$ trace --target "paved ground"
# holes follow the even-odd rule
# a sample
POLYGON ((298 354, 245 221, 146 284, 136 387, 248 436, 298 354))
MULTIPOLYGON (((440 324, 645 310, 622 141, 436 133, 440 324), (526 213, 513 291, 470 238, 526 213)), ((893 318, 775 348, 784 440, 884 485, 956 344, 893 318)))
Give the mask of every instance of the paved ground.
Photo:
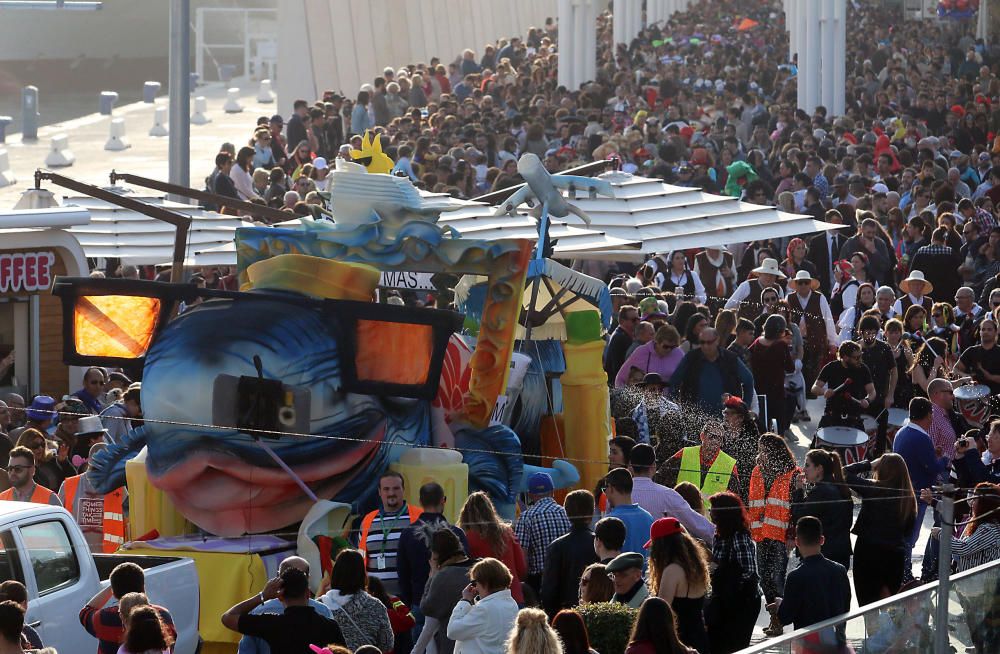
MULTIPOLYGON (((53 135, 64 134, 69 135, 69 148, 77 159, 72 166, 57 169, 61 174, 86 182, 102 186, 109 185, 108 174, 112 169, 167 181, 168 137, 150 137, 148 133, 154 122, 155 107, 167 107, 167 97, 160 97, 155 104, 135 103, 116 108, 112 117, 94 114, 40 128, 38 141, 22 142, 20 133, 7 134, 7 143, 0 146, 8 151, 11 169, 18 183, 0 189, 0 210, 12 208, 25 188, 32 187, 35 168, 44 167, 53 135), (124 118, 130 148, 120 152, 107 151, 103 148, 109 139, 111 118, 124 118)), ((213 169, 215 156, 223 142, 229 141, 240 147, 250 139, 258 116, 270 116, 279 112, 275 104, 261 104, 256 101, 257 85, 245 83, 240 95, 243 113, 226 114, 223 110, 226 98, 226 88, 220 84, 202 86, 193 94, 204 96, 208 104, 207 115, 213 120, 206 125, 191 125, 191 188, 204 188, 203 180, 213 169)), ((241 86, 235 80, 231 86, 241 86)))

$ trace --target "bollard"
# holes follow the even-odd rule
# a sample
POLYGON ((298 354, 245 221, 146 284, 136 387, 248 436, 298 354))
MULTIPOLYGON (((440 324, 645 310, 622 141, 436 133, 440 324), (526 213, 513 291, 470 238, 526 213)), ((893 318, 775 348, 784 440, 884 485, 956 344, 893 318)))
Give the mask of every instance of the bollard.
POLYGON ((16 179, 10 169, 8 151, 4 148, 0 148, 0 188, 11 185, 16 184, 16 179))
POLYGON ((143 101, 146 103, 153 103, 157 94, 158 94, 161 88, 160 82, 154 81, 145 81, 143 89, 143 101))
POLYGON ((236 70, 236 66, 232 64, 218 64, 218 71, 221 82, 228 83, 234 78, 236 70))
POLYGON ((227 99, 223 108, 226 113, 239 113, 244 110, 239 101, 239 97, 240 89, 234 87, 227 90, 227 99))
POLYGON ((121 151, 130 148, 131 145, 125 136, 125 122, 124 118, 113 118, 110 123, 110 136, 104 147, 105 150, 112 151, 121 151))
POLYGON ((166 107, 156 107, 154 113, 154 123, 152 127, 149 131, 149 136, 158 137, 168 136, 167 123, 167 111, 166 107))
POLYGON ((13 118, 10 116, 0 116, 0 144, 5 143, 6 134, 6 130, 7 126, 13 122, 13 118))
POLYGON ((194 112, 190 119, 191 124, 201 125, 209 123, 212 119, 207 114, 207 99, 203 96, 197 96, 194 101, 194 112))
POLYGON ((260 82, 259 90, 256 98, 258 103, 266 104, 273 103, 275 100, 276 96, 272 89, 272 85, 271 80, 265 79, 260 82))
POLYGON ((99 98, 99 113, 102 115, 112 115, 113 109, 119 97, 118 92, 108 91, 101 91, 99 98))
POLYGON ((45 165, 50 168, 71 166, 75 161, 75 155, 69 150, 68 143, 68 136, 65 134, 58 134, 52 137, 50 150, 45 160, 45 165))
POLYGON ((22 141, 33 140, 37 140, 38 136, 38 125, 40 115, 38 111, 39 93, 38 88, 34 86, 27 86, 22 89, 22 141))
POLYGON ((199 77, 198 73, 192 72, 189 75, 189 91, 194 92, 197 88, 200 77, 199 77))

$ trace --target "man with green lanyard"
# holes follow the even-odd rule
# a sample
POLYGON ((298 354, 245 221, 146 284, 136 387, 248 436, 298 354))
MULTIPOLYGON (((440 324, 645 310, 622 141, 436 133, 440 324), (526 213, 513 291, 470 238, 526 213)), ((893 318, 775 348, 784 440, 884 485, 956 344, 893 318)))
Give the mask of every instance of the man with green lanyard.
POLYGON ((398 595, 397 551, 401 532, 420 517, 422 512, 420 508, 408 506, 404 498, 404 480, 400 473, 393 471, 386 471, 379 478, 378 487, 382 508, 368 513, 362 520, 358 546, 366 558, 366 568, 369 575, 380 579, 389 595, 398 595))
MULTIPOLYGON (((699 489, 703 497, 707 498, 716 493, 728 490, 739 495, 739 481, 735 458, 721 450, 725 437, 725 430, 720 422, 712 420, 706 423, 700 435, 702 445, 682 448, 665 465, 665 485, 673 487, 682 482, 690 482, 699 489)), ((744 443, 739 445, 756 449, 757 443, 744 443)))

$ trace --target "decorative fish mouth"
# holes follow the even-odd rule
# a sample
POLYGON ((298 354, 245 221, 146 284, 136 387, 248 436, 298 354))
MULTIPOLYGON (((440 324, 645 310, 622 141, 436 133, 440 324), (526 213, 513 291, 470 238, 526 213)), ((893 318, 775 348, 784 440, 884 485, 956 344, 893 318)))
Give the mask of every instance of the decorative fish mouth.
MULTIPOLYGON (((228 431, 239 439, 238 447, 224 434, 203 434, 189 443, 182 458, 162 471, 149 470, 151 482, 167 494, 177 509, 194 524, 211 533, 226 537, 277 530, 304 518, 313 503, 289 474, 274 463, 262 448, 246 435, 228 431)), ((385 440, 386 419, 380 412, 368 411, 363 421, 356 417, 329 430, 330 435, 358 438, 353 442, 314 438, 311 444, 301 437, 266 441, 320 499, 332 499, 359 473, 365 471, 385 440), (348 431, 343 426, 363 422, 362 427, 348 431)))

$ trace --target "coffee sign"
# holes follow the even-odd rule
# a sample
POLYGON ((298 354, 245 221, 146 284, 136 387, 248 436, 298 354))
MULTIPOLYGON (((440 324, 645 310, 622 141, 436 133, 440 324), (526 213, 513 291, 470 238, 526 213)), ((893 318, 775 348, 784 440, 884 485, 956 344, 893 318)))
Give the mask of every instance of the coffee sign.
POLYGON ((0 254, 0 292, 29 292, 44 291, 51 287, 53 275, 52 271, 55 260, 55 256, 52 252, 45 251, 41 252, 21 252, 0 254))

